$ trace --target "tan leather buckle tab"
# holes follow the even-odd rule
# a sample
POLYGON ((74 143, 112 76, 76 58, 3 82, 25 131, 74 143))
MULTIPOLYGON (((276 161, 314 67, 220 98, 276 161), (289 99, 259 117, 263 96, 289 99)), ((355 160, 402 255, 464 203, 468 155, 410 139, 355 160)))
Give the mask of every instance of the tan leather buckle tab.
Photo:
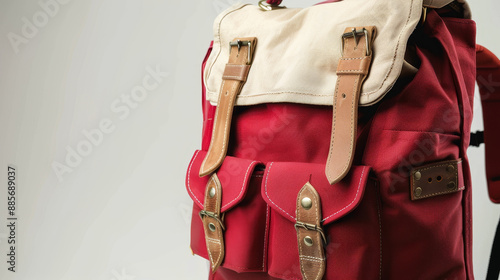
POLYGON ((228 63, 225 69, 214 119, 214 123, 210 145, 204 160, 200 168, 200 176, 202 177, 210 174, 216 171, 222 163, 227 153, 231 122, 233 110, 238 94, 240 93, 249 73, 250 67, 257 42, 257 38, 239 38, 229 43, 230 50, 230 54, 228 63))
POLYGON ((247 78, 250 67, 250 65, 246 65, 230 64, 228 63, 225 68, 225 70, 223 74, 223 79, 226 80, 235 80, 243 82, 245 82, 247 78))
POLYGON ((223 216, 221 216, 222 189, 220 181, 215 172, 208 181, 205 193, 204 208, 199 214, 203 224, 207 249, 211 264, 212 272, 215 272, 222 263, 225 254, 224 239, 223 233, 225 229, 223 222, 223 216))
POLYGON ((431 197, 452 193, 463 190, 465 188, 463 179, 462 160, 453 160, 449 161, 445 161, 427 165, 412 169, 410 182, 411 186, 411 200, 418 200, 431 197))
POLYGON ((330 184, 335 184, 344 178, 350 170, 353 161, 356 144, 358 110, 358 106, 362 85, 369 72, 371 64, 373 51, 372 46, 376 31, 375 26, 366 26, 368 27, 347 28, 341 38, 342 46, 342 57, 339 62, 337 69, 337 81, 333 103, 333 114, 331 138, 328 159, 326 164, 325 173, 330 184))
POLYGON ((295 227, 297 234, 297 238, 299 253, 299 258, 302 275, 304 279, 322 279, 325 272, 326 262, 324 251, 324 246, 326 243, 326 238, 321 225, 322 216, 321 209, 321 204, 319 195, 312 185, 308 181, 302 188, 297 196, 296 217, 296 222, 295 227))
POLYGON ((351 58, 341 58, 338 65, 337 70, 337 75, 343 74, 346 75, 367 75, 369 70, 369 67, 371 63, 371 56, 365 56, 367 57, 351 58))

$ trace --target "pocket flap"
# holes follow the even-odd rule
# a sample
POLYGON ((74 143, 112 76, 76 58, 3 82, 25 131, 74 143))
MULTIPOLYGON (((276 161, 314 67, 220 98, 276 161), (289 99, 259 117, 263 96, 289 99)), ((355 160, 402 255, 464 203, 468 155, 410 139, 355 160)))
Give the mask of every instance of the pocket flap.
POLYGON ((274 162, 267 165, 263 182, 262 194, 267 203, 276 211, 292 222, 296 222, 296 210, 297 196, 301 188, 309 181, 314 187, 320 196, 323 216, 322 224, 328 224, 344 216, 356 208, 362 199, 369 176, 371 168, 367 166, 353 166, 349 174, 340 182, 331 186, 326 177, 323 164, 284 162, 274 162))
MULTIPOLYGON (((245 196, 251 176, 255 167, 260 162, 227 156, 217 172, 222 188, 222 203, 221 212, 224 212, 230 209, 239 203, 245 196)), ((199 150, 194 154, 189 166, 186 178, 186 187, 189 195, 198 206, 203 209, 205 189, 210 176, 199 177, 199 170, 207 152, 199 150)))

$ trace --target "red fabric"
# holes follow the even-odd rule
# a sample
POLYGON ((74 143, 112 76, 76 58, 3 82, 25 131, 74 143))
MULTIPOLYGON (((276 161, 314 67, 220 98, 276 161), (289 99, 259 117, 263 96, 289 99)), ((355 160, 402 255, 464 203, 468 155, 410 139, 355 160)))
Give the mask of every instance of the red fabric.
POLYGON ((484 131, 486 158, 486 170, 489 195, 491 200, 496 203, 500 203, 500 165, 499 161, 500 157, 500 119, 499 115, 500 109, 500 61, 492 52, 481 46, 477 46, 477 81, 479 86, 483 111, 484 131))
POLYGON ((271 5, 272 5, 276 6, 281 4, 282 0, 267 0, 266 2, 271 5))
POLYGON ((296 195, 307 182, 310 182, 314 187, 323 201, 322 205, 323 225, 329 224, 343 217, 355 209, 359 204, 364 194, 370 172, 370 168, 365 166, 354 166, 348 176, 343 180, 333 186, 330 185, 324 173, 325 168, 324 164, 320 164, 289 162, 269 162, 267 166, 264 177, 264 182, 261 189, 262 196, 269 206, 275 211, 293 223, 296 221, 296 195), (285 188, 282 186, 290 186, 285 188))
MULTIPOLYGON (((378 105, 360 108, 357 146, 353 167, 348 177, 337 185, 326 185, 322 167, 326 162, 330 141, 332 110, 330 106, 314 106, 298 104, 265 104, 254 106, 236 107, 234 112, 227 161, 245 170, 252 161, 262 162, 267 168, 263 171, 258 169, 250 174, 240 172, 230 173, 221 187, 233 200, 237 191, 245 192, 225 214, 226 256, 222 265, 209 279, 301 279, 293 210, 298 190, 310 179, 322 197, 323 218, 339 213, 323 223, 328 242, 326 247, 327 265, 325 279, 473 279, 472 262, 471 184, 469 166, 466 152, 469 142, 475 79, 475 24, 472 20, 443 18, 431 9, 424 27, 416 30, 412 37, 420 63, 417 75, 403 89, 397 85, 378 105), (411 168, 441 161, 463 158, 462 191, 415 201, 410 200, 409 172, 411 168), (245 190, 241 182, 246 178, 249 182, 245 190), (355 194, 358 190, 364 192, 360 197, 355 194)), ((201 205, 195 202, 193 212, 191 244, 194 253, 207 258, 203 229, 198 213, 201 205)), ((203 144, 210 140, 214 108, 205 100, 204 129, 203 144)), ((204 189, 204 179, 188 173, 200 194, 204 189)), ((220 172, 228 166, 222 165, 220 172)))

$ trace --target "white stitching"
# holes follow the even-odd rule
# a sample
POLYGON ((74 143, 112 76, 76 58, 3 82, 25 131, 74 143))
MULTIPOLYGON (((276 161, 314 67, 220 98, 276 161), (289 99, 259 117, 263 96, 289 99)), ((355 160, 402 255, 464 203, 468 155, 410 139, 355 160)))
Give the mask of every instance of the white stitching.
MULTIPOLYGON (((212 133, 209 148, 205 157, 200 168, 200 170, 204 170, 205 165, 208 158, 211 153, 212 149, 212 147, 214 144, 214 140, 215 134, 214 132, 217 125, 218 114, 219 110, 219 106, 217 106, 216 109, 215 116, 213 124, 212 133)), ((223 80, 220 92, 218 99, 218 103, 216 104, 220 104, 221 103, 222 95, 222 91, 224 88, 225 84, 225 80, 223 80)))
POLYGON ((223 78, 224 79, 232 79, 230 78, 235 79, 237 79, 238 81, 242 81, 244 80, 243 78, 245 77, 241 76, 228 76, 224 75, 223 78))
POLYGON ((266 222, 264 236, 264 241, 263 256, 263 260, 262 269, 265 270, 266 256, 267 238, 268 225, 269 219, 269 215, 268 217, 269 211, 269 207, 270 206, 266 205, 266 222))
POLYGON ((192 160, 190 166, 189 164, 187 184, 188 184, 188 189, 189 191, 195 199, 199 204, 202 208, 203 207, 203 203, 200 202, 200 201, 193 192, 191 188, 190 181, 191 174, 191 170, 192 166, 196 159, 200 151, 196 151, 194 158, 192 160))
POLYGON ((312 259, 320 261, 324 261, 326 259, 324 258, 313 257, 311 256, 301 255, 298 257, 308 259, 312 259))
MULTIPOLYGON (((327 167, 329 171, 332 163, 332 161, 331 157, 333 153, 334 140, 336 127, 336 123, 337 103, 337 99, 339 88, 340 81, 342 77, 343 76, 338 76, 336 85, 336 89, 334 95, 334 102, 332 127, 331 142, 330 141, 329 155, 327 161, 327 167)), ((330 182, 332 181, 329 172, 326 173, 326 174, 330 182)))
POLYGON ((359 194, 359 192, 361 188, 361 184, 363 180, 364 175, 366 168, 367 167, 363 167, 363 169, 358 186, 358 187, 355 198, 346 206, 340 210, 336 212, 322 220, 322 222, 324 222, 328 219, 336 215, 344 210, 353 204, 356 200, 359 194))
MULTIPOLYGON (((404 32, 407 31, 407 27, 410 21, 413 10, 414 1, 412 0, 410 6, 410 10, 406 20, 405 25, 401 30, 393 57, 391 66, 386 75, 379 88, 373 91, 359 94, 364 97, 369 98, 373 94, 380 90, 384 85, 389 77, 394 67, 396 60, 397 55, 400 48, 401 40, 404 32)), ((227 13, 220 21, 218 27, 217 38, 217 42, 219 45, 219 52, 216 56, 209 68, 208 75, 206 75, 205 80, 206 82, 210 77, 212 69, 219 57, 222 48, 220 48, 221 42, 220 38, 221 36, 220 34, 222 22, 226 16, 241 9, 247 5, 242 5, 227 13)), ((207 90, 207 95, 213 95, 215 92, 208 88, 208 87, 205 81, 205 86, 207 90)), ((261 94, 264 95, 284 93, 282 91, 277 93, 271 93, 261 94)), ((295 93, 301 95, 310 95, 317 96, 314 94, 295 93)), ((255 94, 250 96, 240 96, 239 98, 256 96, 255 94)), ((328 94, 324 96, 329 96, 328 94)))
POLYGON ((229 63, 227 64, 226 65, 226 66, 235 67, 243 68, 244 67, 248 67, 249 65, 234 64, 229 63))
MULTIPOLYGON (((348 205, 336 212, 322 220, 321 222, 325 222, 328 219, 338 214, 343 211, 347 208, 351 206, 356 200, 359 194, 365 171, 367 167, 363 167, 363 169, 358 186, 357 193, 356 191, 356 195, 354 198, 348 205)), ((268 195, 267 186, 269 175, 273 162, 271 162, 268 168, 268 170, 266 174, 265 187, 265 192, 266 196, 270 202, 285 214, 291 218, 295 220, 295 218, 276 204, 273 201, 268 195)))
MULTIPOLYGON (((222 213, 223 211, 222 209, 226 207, 232 203, 236 200, 240 198, 243 192, 245 186, 248 180, 247 176, 250 169, 257 161, 252 161, 254 162, 251 162, 247 169, 245 176, 245 179, 243 183, 243 187, 242 187, 240 192, 237 197, 220 208, 222 213)), ((188 172, 188 188, 190 192, 198 203, 203 207, 204 205, 196 196, 191 189, 190 180, 191 172, 191 168, 198 155, 200 151, 198 150, 195 155, 189 167, 188 172)))
POLYGON ((238 196, 231 201, 226 204, 223 207, 222 205, 221 211, 222 213, 222 208, 224 208, 226 207, 235 201, 240 198, 243 193, 244 188, 245 190, 245 185, 246 185, 248 180, 248 176, 247 176, 250 169, 250 168, 254 166, 254 163, 257 163, 257 161, 252 161, 254 162, 251 162, 246 171, 242 187, 238 196))
POLYGON ((220 241, 213 239, 214 240, 210 239, 206 241, 213 243, 221 245, 220 244, 222 243, 220 241))
POLYGON ((349 58, 341 58, 341 60, 361 60, 367 57, 366 55, 365 57, 361 57, 349 58))
POLYGON ((272 166, 273 162, 271 162, 269 166, 268 170, 266 174, 265 189, 266 196, 270 202, 280 210, 291 218, 295 220, 295 218, 291 215, 285 211, 275 203, 272 200, 269 196, 267 190, 267 184, 269 176, 268 176, 272 166))

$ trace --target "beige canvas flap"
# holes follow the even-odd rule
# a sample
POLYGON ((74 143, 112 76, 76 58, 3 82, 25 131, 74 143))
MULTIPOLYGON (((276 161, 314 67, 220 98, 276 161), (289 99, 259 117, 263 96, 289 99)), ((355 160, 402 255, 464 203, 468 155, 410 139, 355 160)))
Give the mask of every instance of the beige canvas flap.
POLYGON ((380 100, 392 87, 400 75, 403 67, 407 41, 419 22, 422 11, 423 0, 407 0, 403 1, 385 0, 349 0, 303 8, 289 8, 263 12, 257 5, 236 5, 219 15, 214 24, 214 41, 213 50, 207 62, 204 75, 208 98, 213 104, 217 103, 223 72, 229 56, 229 42, 235 38, 246 37, 257 37, 258 42, 251 69, 246 83, 236 101, 236 105, 249 105, 265 103, 286 102, 331 106, 337 77, 336 70, 341 53, 341 37, 346 27, 377 26, 377 35, 373 47, 374 53, 371 71, 363 86, 360 101, 360 105, 371 105, 380 100))

